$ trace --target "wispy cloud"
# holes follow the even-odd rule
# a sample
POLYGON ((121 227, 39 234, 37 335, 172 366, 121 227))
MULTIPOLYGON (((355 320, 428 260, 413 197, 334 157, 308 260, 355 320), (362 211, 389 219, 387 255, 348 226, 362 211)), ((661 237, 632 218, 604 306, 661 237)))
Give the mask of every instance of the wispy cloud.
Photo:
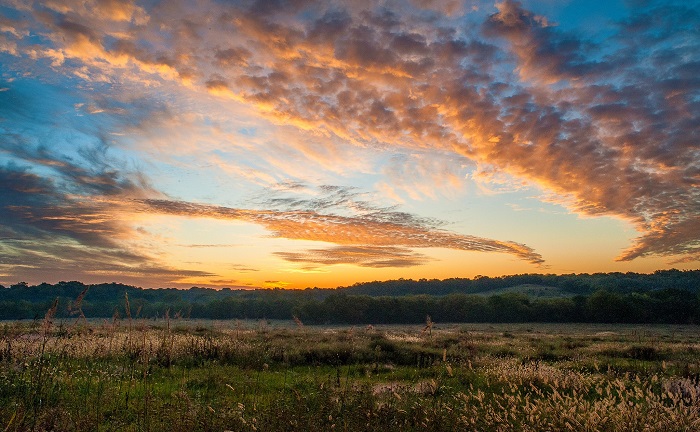
POLYGON ((312 268, 321 265, 349 264, 364 267, 376 268, 395 267, 411 267, 424 264, 430 260, 427 256, 414 252, 410 249, 404 248, 385 246, 339 246, 325 249, 310 249, 303 252, 274 252, 274 254, 289 262, 308 264, 312 268))
POLYGON ((230 266, 230 268, 238 272, 245 272, 243 273, 252 272, 258 272, 261 270, 259 269, 250 267, 242 265, 235 265, 235 264, 230 266))
MULTIPOLYGON (((142 205, 141 211, 190 217, 237 220, 261 225, 275 237, 297 240, 307 240, 333 243, 338 245, 425 248, 433 247, 469 251, 506 253, 535 264, 542 264, 545 260, 529 246, 513 242, 502 241, 455 233, 437 228, 434 220, 418 218, 410 214, 390 211, 371 211, 353 216, 347 216, 330 213, 322 213, 313 209, 279 210, 261 210, 234 208, 170 200, 145 199, 134 201, 134 205, 142 205)), ((295 207, 299 206, 299 202, 284 202, 295 207)), ((315 199, 312 208, 319 203, 315 199)), ((288 257, 293 255, 282 255, 288 257)))

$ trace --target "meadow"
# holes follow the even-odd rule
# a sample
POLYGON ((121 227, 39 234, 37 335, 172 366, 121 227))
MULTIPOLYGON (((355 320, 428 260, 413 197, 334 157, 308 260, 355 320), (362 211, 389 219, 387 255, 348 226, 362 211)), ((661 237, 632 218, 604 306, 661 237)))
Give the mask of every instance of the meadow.
POLYGON ((47 320, 0 323, 0 430, 5 431, 404 431, 700 431, 700 327, 666 325, 540 324, 453 324, 431 323, 395 326, 305 326, 299 321, 196 321, 179 319, 149 320, 47 320))

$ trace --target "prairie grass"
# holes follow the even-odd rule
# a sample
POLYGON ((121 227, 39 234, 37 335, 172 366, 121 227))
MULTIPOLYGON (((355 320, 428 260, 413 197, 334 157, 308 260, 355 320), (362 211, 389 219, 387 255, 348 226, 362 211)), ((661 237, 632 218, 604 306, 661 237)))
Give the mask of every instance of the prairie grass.
POLYGON ((5 431, 294 431, 338 430, 347 431, 512 431, 700 431, 700 340, 697 326, 506 325, 443 325, 432 323, 428 332, 424 326, 394 326, 359 328, 306 326, 293 322, 226 322, 174 320, 152 321, 133 319, 96 322, 88 320, 57 322, 49 315, 42 323, 7 322, 0 325, 0 430, 5 431))

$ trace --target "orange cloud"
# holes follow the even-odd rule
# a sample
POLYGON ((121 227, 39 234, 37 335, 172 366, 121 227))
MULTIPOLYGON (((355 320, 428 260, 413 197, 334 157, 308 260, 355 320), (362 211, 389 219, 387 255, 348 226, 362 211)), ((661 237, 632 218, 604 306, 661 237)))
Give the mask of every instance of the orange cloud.
MULTIPOLYGON (((574 211, 588 215, 612 215, 631 222, 643 235, 618 258, 624 261, 651 254, 696 257, 700 240, 697 126, 699 122, 697 14, 691 7, 651 3, 631 11, 627 20, 617 24, 603 43, 554 27, 516 1, 505 1, 481 17, 481 22, 471 27, 456 24, 453 16, 460 11, 452 1, 433 1, 422 5, 436 12, 429 23, 407 3, 378 9, 366 3, 290 2, 272 7, 264 1, 236 4, 210 2, 194 10, 184 1, 165 2, 150 12, 129 2, 122 8, 115 2, 95 2, 93 12, 78 2, 49 3, 50 14, 35 12, 34 34, 48 34, 52 47, 38 47, 19 31, 0 41, 0 50, 18 56, 25 48, 63 68, 67 58, 116 78, 150 85, 154 79, 249 104, 273 122, 365 148, 383 147, 408 155, 417 149, 468 159, 495 172, 477 171, 473 178, 495 182, 515 178, 538 186, 574 211)), ((536 263, 540 258, 515 243, 501 242, 413 227, 385 225, 311 213, 256 213, 233 209, 151 203, 168 211, 252 220, 279 236, 357 245, 374 238, 370 245, 414 247, 432 241, 453 249, 504 251, 536 263), (400 240, 392 243, 387 231, 400 240)), ((397 174, 387 190, 395 194, 403 188, 397 174)), ((426 163, 420 167, 440 177, 439 167, 426 163)), ((448 169, 442 174, 448 184, 458 182, 448 169)), ((416 198, 430 194, 414 188, 416 198)), ((323 153, 307 146, 307 155, 323 153)), ((79 67, 74 72, 89 76, 79 67)))
POLYGON ((333 248, 321 249, 311 249, 304 252, 275 252, 275 254, 287 261, 306 264, 309 269, 314 269, 319 265, 328 265, 347 264, 370 268, 401 267, 411 267, 427 263, 430 259, 422 254, 416 253, 409 249, 389 246, 338 246, 333 248))
POLYGON ((320 241, 340 245, 425 248, 435 247, 469 251, 508 253, 534 264, 540 264, 544 262, 541 256, 525 245, 506 241, 501 241, 454 233, 447 231, 426 227, 424 223, 414 220, 409 215, 397 214, 394 222, 391 218, 383 221, 375 216, 353 217, 325 214, 312 211, 288 211, 250 210, 190 203, 178 201, 149 199, 135 201, 143 206, 141 211, 201 218, 206 217, 244 221, 261 225, 277 237, 298 240, 320 241))

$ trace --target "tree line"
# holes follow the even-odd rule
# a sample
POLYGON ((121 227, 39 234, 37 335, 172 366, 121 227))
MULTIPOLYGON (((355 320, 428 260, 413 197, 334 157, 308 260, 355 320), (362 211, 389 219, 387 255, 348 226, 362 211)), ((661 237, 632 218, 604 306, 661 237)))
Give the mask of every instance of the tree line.
POLYGON ((400 280, 366 283, 335 289, 310 288, 303 290, 266 289, 256 290, 218 290, 196 287, 185 290, 171 288, 159 289, 145 289, 117 283, 86 285, 76 281, 31 286, 25 283, 0 288, 0 320, 41 319, 54 302, 58 300, 56 316, 60 318, 80 317, 93 318, 147 318, 166 317, 188 319, 288 319, 295 317, 307 324, 356 324, 421 323, 430 315, 435 322, 598 322, 621 323, 700 323, 700 271, 667 270, 648 274, 626 273, 610 273, 570 275, 519 275, 490 278, 431 280, 400 280), (525 284, 538 285, 557 288, 557 297, 534 297, 516 292, 497 292, 501 289, 525 284))
POLYGON ((349 287, 341 288, 350 294, 363 294, 375 296, 420 294, 445 295, 453 293, 476 294, 487 294, 492 291, 522 285, 536 285, 557 288, 564 296, 589 295, 598 290, 605 290, 621 293, 641 292, 671 288, 697 292, 700 288, 700 270, 684 270, 671 269, 657 271, 649 274, 629 272, 625 273, 619 272, 584 274, 520 274, 494 277, 478 276, 474 278, 424 279, 415 280, 403 279, 357 283, 349 287))

